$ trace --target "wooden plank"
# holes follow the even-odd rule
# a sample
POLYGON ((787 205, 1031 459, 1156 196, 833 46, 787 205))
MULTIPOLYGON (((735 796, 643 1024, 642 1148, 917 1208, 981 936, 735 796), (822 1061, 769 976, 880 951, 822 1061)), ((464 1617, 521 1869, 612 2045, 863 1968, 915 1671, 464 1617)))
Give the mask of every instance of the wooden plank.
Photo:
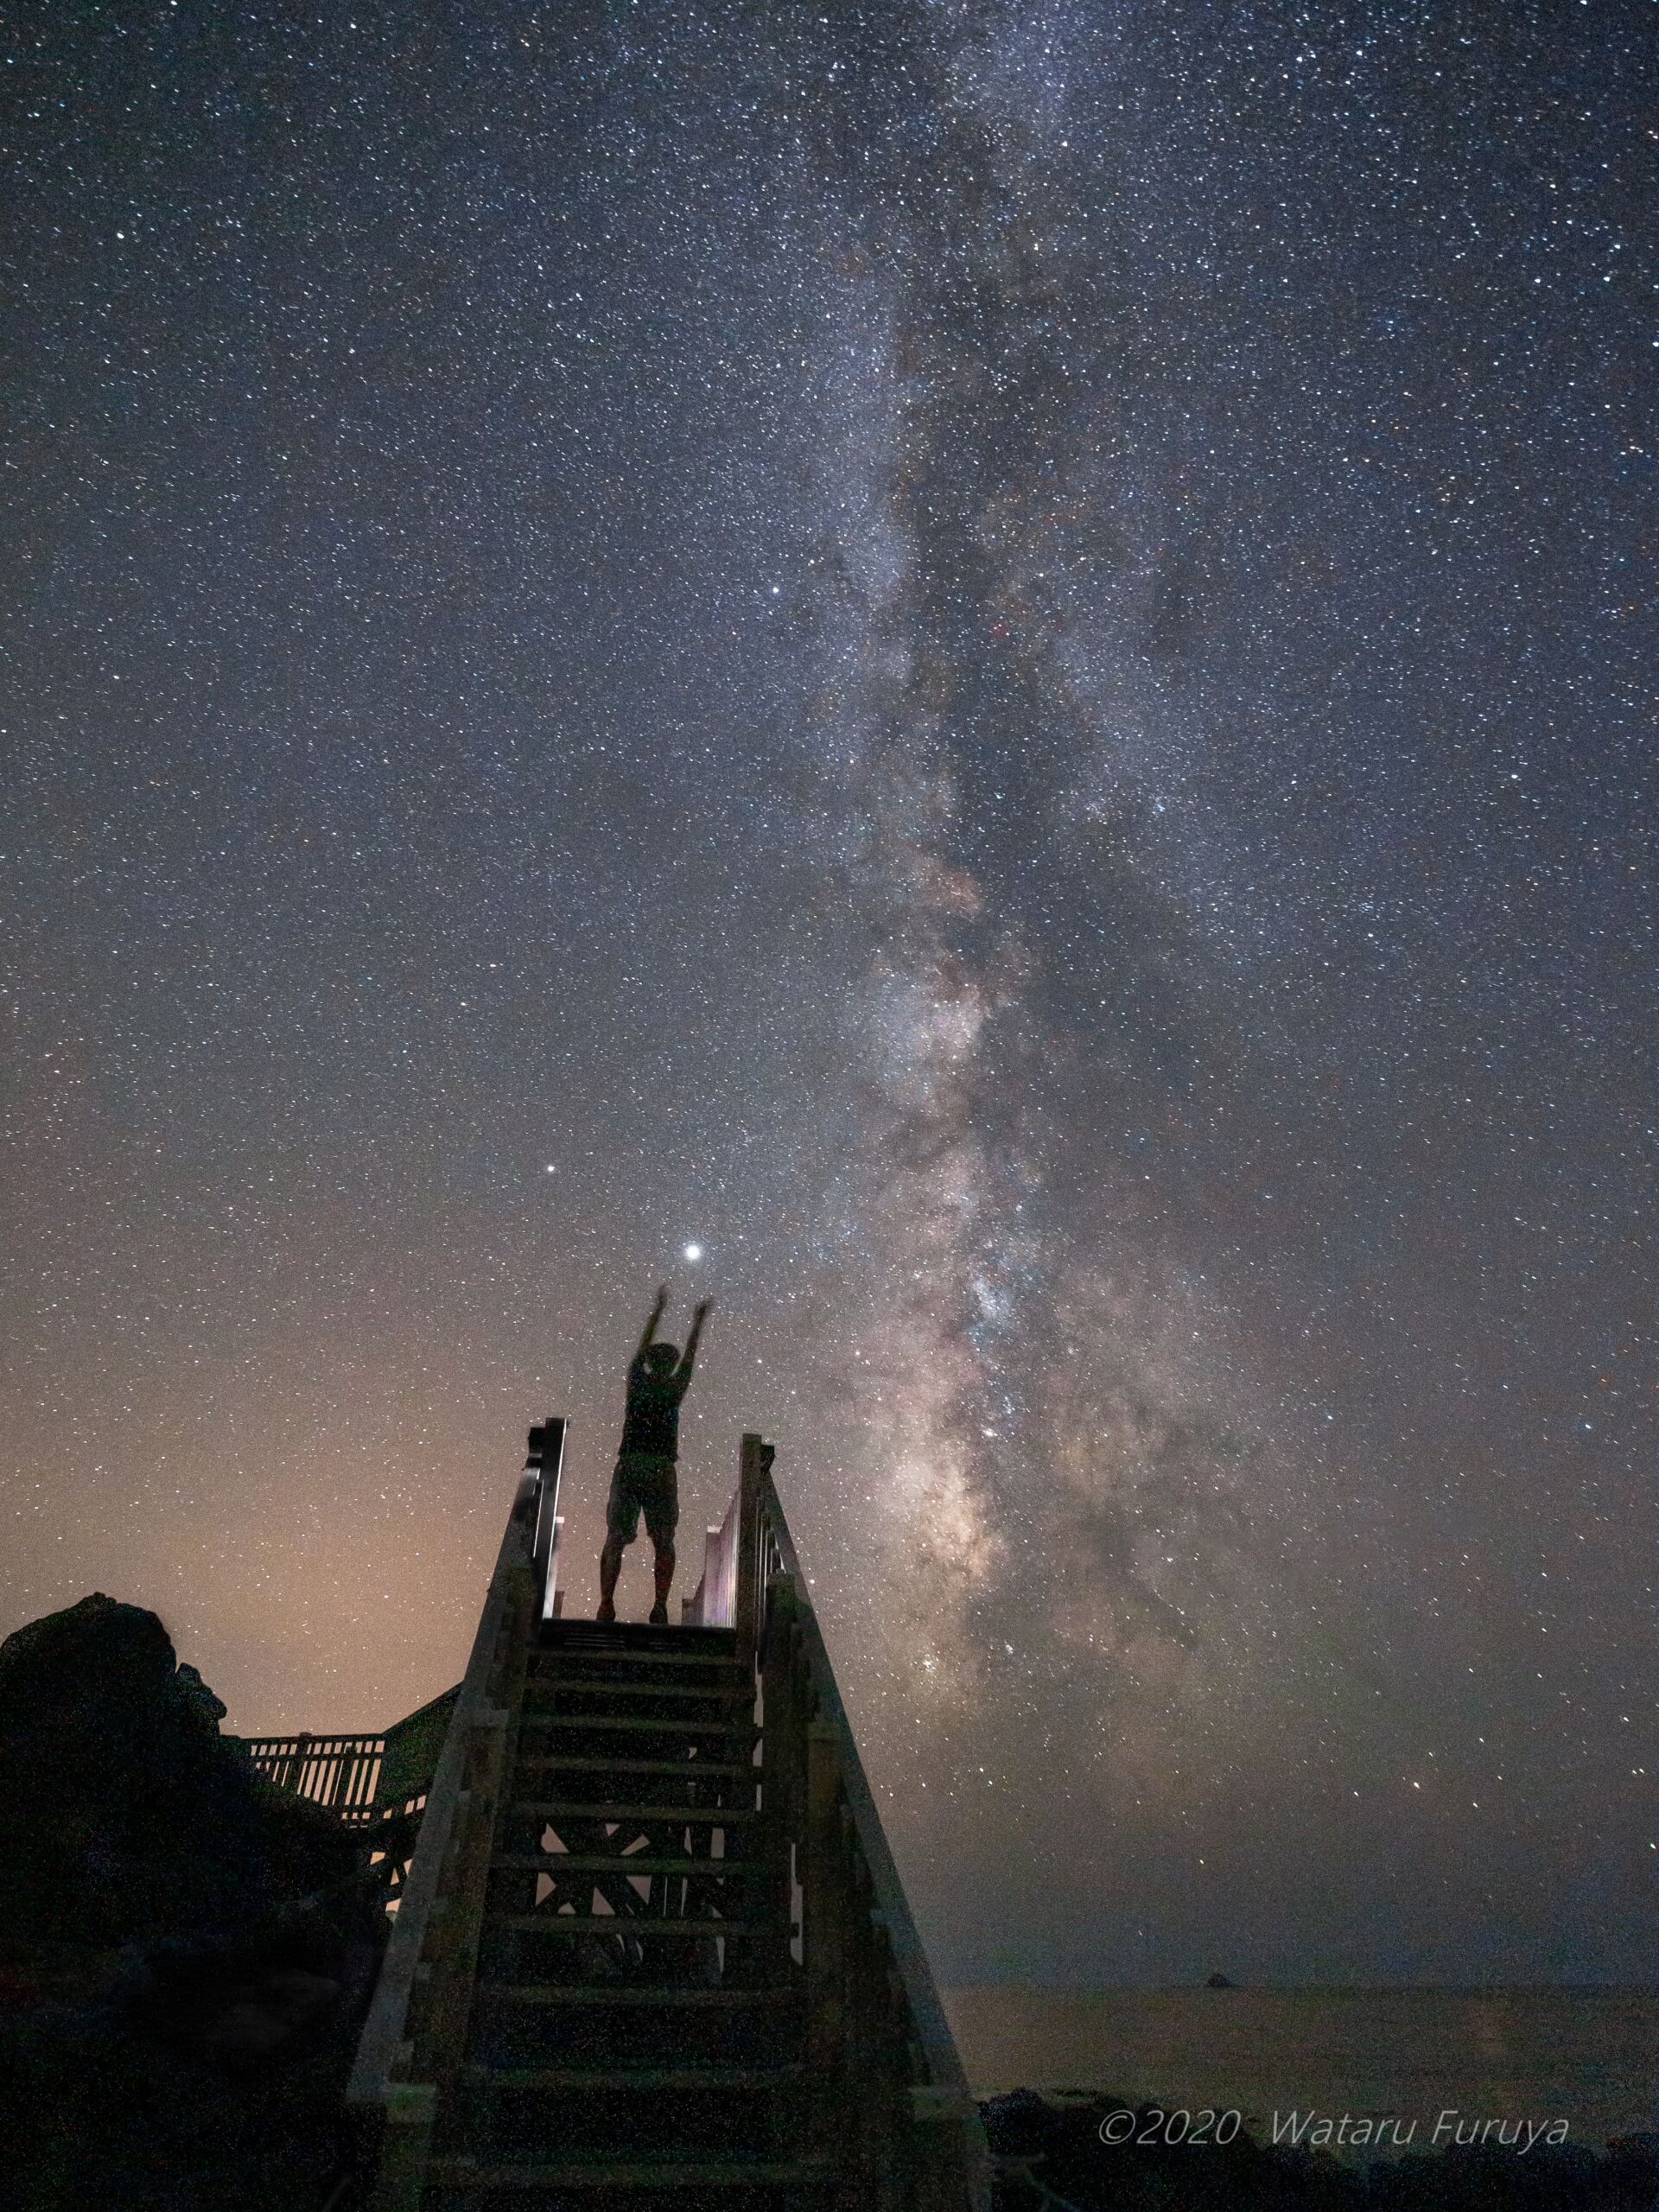
POLYGON ((520 1770, 555 1769, 565 1771, 668 1776, 692 1781, 700 1777, 733 1779, 747 1777, 754 1783, 760 1781, 760 1770, 752 1763, 721 1762, 700 1758, 661 1759, 569 1753, 550 1752, 524 1755, 518 1762, 520 1770))
POLYGON ((753 2090, 798 2086, 805 2077, 805 2068, 798 2063, 775 2066, 716 2065, 685 2068, 562 2068, 558 2067, 496 2068, 474 2064, 466 2070, 468 2082, 493 2088, 574 2090, 615 2088, 645 2091, 736 2088, 753 2090))
POLYGON ((687 1685, 675 1682, 649 1683, 613 1683, 601 1679, 588 1678, 579 1681, 549 1680, 531 1675, 526 1687, 531 1689, 563 1690, 572 1695, 701 1700, 734 1704, 744 1699, 753 1701, 752 1689, 741 1681, 733 1684, 687 1685))
POLYGON ((493 1983, 482 1993, 493 2003, 608 2009, 613 2007, 728 2008, 795 2006, 799 1993, 783 1987, 674 1989, 647 1985, 597 1987, 567 1983, 493 1983))
MULTIPOLYGON (((557 1656, 557 1673, 573 1666, 599 1666, 607 1672, 619 1666, 702 1666, 732 1681, 744 1671, 741 1662, 728 1652, 643 1652, 630 1643, 620 1643, 612 1653, 597 1650, 564 1650, 550 1653, 545 1643, 542 1649, 542 1659, 557 1656)), ((532 1690, 551 1690, 558 1677, 542 1671, 530 1676, 532 1690)), ((592 1676, 581 1676, 587 1682, 592 1676)))
POLYGON ((755 2161, 652 2160, 647 2163, 592 2162, 490 2164, 451 2158, 431 2160, 428 2177, 432 2186, 485 2190, 581 2188, 639 2190, 643 2188, 806 2187, 830 2180, 834 2169, 824 2160, 755 2161))
POLYGON ((666 1937, 676 1940, 727 1936, 752 1936, 766 1932, 765 1923, 714 1916, 686 1920, 663 1918, 646 1914, 582 1914, 550 1910, 523 1912, 490 1911, 487 1916, 490 1926, 563 1936, 589 1936, 666 1937))
POLYGON ((529 1729, 556 1728, 637 1733, 670 1733, 686 1738, 718 1735, 728 1740, 747 1738, 751 1744, 759 1738, 760 1730, 753 1719, 717 1715, 701 1717, 676 1710, 664 1713, 564 1713, 540 1712, 526 1713, 523 1725, 529 1729))
POLYGON ((700 1856, 660 1856, 620 1853, 607 1856, 560 1853, 545 1853, 532 1854, 506 1854, 492 1860, 493 1868, 510 1871, 556 1873, 575 1872, 704 1876, 738 1875, 758 1880, 764 1871, 758 1861, 700 1856))
POLYGON ((381 1764, 372 1797, 376 1808, 399 1805, 429 1790, 461 1688, 459 1684, 401 1719, 385 1732, 381 1764))
POLYGON ((561 1814, 569 1819, 582 1818, 616 1823, 632 1822, 636 1828, 667 1826, 725 1826, 759 1818, 758 1808, 752 1805, 646 1805, 638 1802, 593 1803, 556 1799, 517 1802, 512 1808, 514 1814, 543 1818, 551 1825, 561 1814))

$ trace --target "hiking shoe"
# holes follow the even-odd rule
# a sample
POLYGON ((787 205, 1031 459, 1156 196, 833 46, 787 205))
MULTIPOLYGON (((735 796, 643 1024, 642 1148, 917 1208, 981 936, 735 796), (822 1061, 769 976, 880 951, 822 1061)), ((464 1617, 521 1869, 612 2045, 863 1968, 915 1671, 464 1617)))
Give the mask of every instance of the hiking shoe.
POLYGON ((616 1617, 613 1601, 601 1600, 594 1617, 596 1623, 613 1623, 616 1617))
POLYGON ((669 1625, 669 1618, 666 1605, 660 1602, 653 1605, 648 1618, 650 1625, 669 1625))

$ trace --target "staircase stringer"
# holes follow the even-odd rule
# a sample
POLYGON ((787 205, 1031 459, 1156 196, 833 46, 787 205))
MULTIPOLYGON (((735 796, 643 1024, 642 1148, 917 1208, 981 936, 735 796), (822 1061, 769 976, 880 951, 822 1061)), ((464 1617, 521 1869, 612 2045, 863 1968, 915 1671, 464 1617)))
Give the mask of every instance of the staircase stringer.
POLYGON ((431 1784, 415 1852, 348 2082, 346 2102, 378 2132, 375 2180, 366 2212, 419 2212, 442 2090, 460 2063, 469 2012, 478 1929, 499 1793, 506 1774, 508 1708, 502 1700, 510 1644, 518 1648, 521 1683, 531 1612, 531 1552, 542 1489, 538 1473, 528 1469, 519 1484, 484 1602, 471 1654, 431 1784))
POLYGON ((490 1682, 490 1700, 469 1749, 468 1800, 460 1827, 447 1890, 448 1909, 432 1978, 432 1999, 414 2046, 413 2069, 435 2088, 435 2137, 443 2140, 448 2107, 467 2063, 479 1983, 479 1958, 493 1862, 505 1849, 529 1656, 535 1636, 536 1596, 531 1563, 528 1558, 513 1567, 490 1682))

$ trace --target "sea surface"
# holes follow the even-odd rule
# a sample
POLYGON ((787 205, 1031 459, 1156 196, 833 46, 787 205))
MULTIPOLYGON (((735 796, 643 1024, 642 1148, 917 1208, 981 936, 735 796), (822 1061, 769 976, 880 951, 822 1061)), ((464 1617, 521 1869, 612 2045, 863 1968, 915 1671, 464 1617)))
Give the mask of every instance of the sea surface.
POLYGON ((1112 2092, 1188 2108, 1239 2109, 1249 2133, 1271 2141, 1275 2113, 1419 2121, 1412 2150, 1433 2148, 1432 2132, 1443 2112, 1470 2120, 1566 2120, 1569 2141, 1599 2151, 1611 2137, 1659 2127, 1659 1991, 1652 1988, 1278 1988, 1051 1991, 1020 1986, 981 1986, 944 1992, 945 2007, 975 2093, 983 2097, 1016 2087, 1112 2092))

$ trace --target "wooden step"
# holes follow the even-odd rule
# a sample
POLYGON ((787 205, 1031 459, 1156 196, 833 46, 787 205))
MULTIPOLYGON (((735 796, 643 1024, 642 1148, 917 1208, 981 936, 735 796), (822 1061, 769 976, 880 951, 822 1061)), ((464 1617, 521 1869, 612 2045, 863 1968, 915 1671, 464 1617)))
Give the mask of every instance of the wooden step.
MULTIPOLYGON (((791 1975, 785 1933, 780 1929, 763 1942, 770 1971, 711 1980, 702 1972, 682 1979, 676 1968, 706 1956, 698 1946, 677 1942, 639 1946, 640 1963, 626 1979, 578 1977, 580 1945, 542 1942, 535 1935, 503 1934, 505 1945, 539 1947, 539 1957, 502 1961, 502 1980, 480 1979, 475 1988, 467 2057, 493 2069, 560 2066, 612 2070, 782 2065, 804 2058, 804 2003, 798 1973, 791 1975), (663 1980, 644 1979, 646 1963, 664 1973, 663 1980)), ((537 2098, 539 2091, 518 2091, 508 2102, 537 2098)))
POLYGON ((795 2086, 806 2080, 808 2069, 800 2062, 772 2066, 735 2064, 669 2068, 607 2068, 541 2066, 496 2068, 474 2063, 463 2069, 467 2082, 505 2089, 668 2091, 760 2090, 795 2086))
POLYGON ((562 1936, 644 1936, 690 1940, 723 1936, 753 1936, 777 1933, 784 1928, 783 1921, 759 1921, 711 1917, 674 1919, 644 1914, 583 1914, 533 1910, 527 1912, 488 1911, 486 1917, 487 1926, 562 1936))
POLYGON ((608 1623, 571 1618, 543 1623, 537 1649, 545 1655, 594 1651, 607 1653, 645 1653, 651 1656, 678 1652, 701 1657, 708 1655, 734 1660, 737 1656, 735 1630, 621 1621, 608 1623))
POLYGON ((559 1815, 636 1826, 723 1826, 759 1818, 760 1808, 753 1805, 683 1805, 575 1802, 565 1798, 515 1802, 511 1808, 512 1814, 555 1822, 559 1815))
POLYGON ((690 1685, 677 1681, 651 1682, 611 1682, 599 1677, 548 1676, 533 1670, 525 1676, 529 1688, 563 1690, 586 1697, 605 1695, 632 1699, 653 1699, 753 1703, 753 1690, 748 1683, 690 1685))
POLYGON ((602 1772, 623 1775, 669 1775, 688 1779, 747 1777, 758 1783, 761 1770, 751 1762, 723 1762, 701 1758, 664 1759, 550 1752, 521 1754, 517 1762, 519 1771, 550 1768, 575 1772, 602 1772))
POLYGON ((687 1737, 720 1736, 731 1741, 747 1738, 751 1745, 760 1739, 760 1731, 751 1719, 698 1719, 677 1713, 659 1715, 569 1713, 566 1714, 526 1710, 521 1713, 521 1728, 553 1728, 630 1734, 672 1734, 687 1737))
MULTIPOLYGON (((544 1646, 531 1660, 530 1679, 537 1682, 556 1681, 567 1669, 618 1669, 647 1667, 673 1669, 698 1666, 718 1675, 734 1685, 753 1678, 753 1670, 728 1651, 649 1650, 620 1646, 607 1648, 583 1647, 550 1650, 544 1646)), ((585 1672, 581 1679, 592 1679, 585 1672)))
POLYGON ((753 1677, 734 1666, 697 1659, 682 1660, 671 1656, 623 1663, 595 1656, 590 1669, 579 1671, 562 1666, 557 1674, 527 1674, 524 1678, 527 1694, 539 1699, 543 1694, 574 1692, 612 1694, 631 1688, 655 1694, 674 1688, 687 1688, 705 1698, 751 1697, 753 1677), (687 1679, 684 1668, 698 1668, 713 1680, 687 1679))
POLYGON ((761 1860, 697 1856, 663 1856, 621 1853, 607 1856, 585 1853, 542 1853, 496 1855, 490 1862, 493 1870, 560 1873, 595 1873, 633 1875, 739 1876, 753 1878, 767 1871, 761 1860))
POLYGON ((626 2164, 607 2161, 497 2164, 439 2157, 429 2162, 425 2175, 429 2185, 451 2189, 502 2190, 614 2190, 818 2187, 829 2182, 835 2170, 829 2160, 755 2161, 670 2160, 626 2164))
POLYGON ((794 2007, 801 2002, 799 1991, 785 1985, 738 1988, 677 1988, 639 1983, 595 1986, 563 1983, 481 1983, 478 1993, 493 2003, 554 2006, 709 2008, 718 2009, 759 2006, 794 2007))
POLYGON ((550 1642, 588 1637, 684 1642, 704 1641, 735 1645, 735 1627, 681 1622, 654 1624, 646 1619, 619 1618, 605 1623, 581 1612, 558 1615, 543 1624, 550 1642))

